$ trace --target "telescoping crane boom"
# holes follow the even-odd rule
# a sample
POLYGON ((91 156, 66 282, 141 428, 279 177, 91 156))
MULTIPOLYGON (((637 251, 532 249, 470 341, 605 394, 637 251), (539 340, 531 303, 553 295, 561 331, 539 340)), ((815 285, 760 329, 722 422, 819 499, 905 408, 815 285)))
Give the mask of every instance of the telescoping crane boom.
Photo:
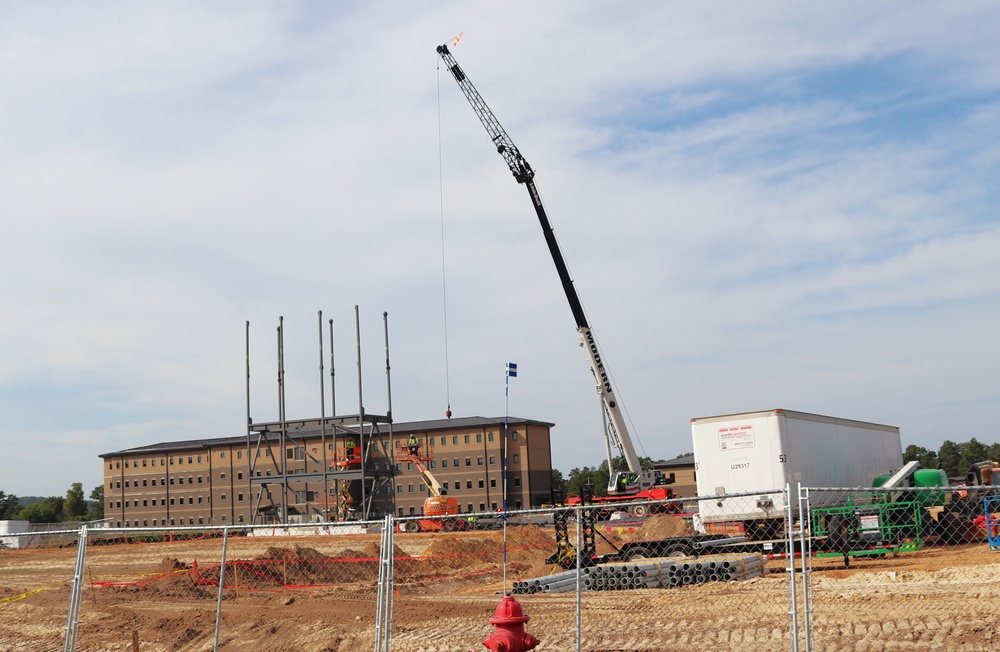
POLYGON ((447 45, 439 45, 437 51, 464 94, 518 183, 526 186, 542 229, 543 234, 570 306, 583 347, 586 351, 600 397, 609 420, 609 436, 624 458, 628 472, 611 473, 608 490, 609 495, 627 497, 646 492, 655 485, 661 484, 663 477, 661 472, 642 469, 612 386, 609 372, 604 362, 556 239, 534 181, 535 173, 448 49, 447 45))

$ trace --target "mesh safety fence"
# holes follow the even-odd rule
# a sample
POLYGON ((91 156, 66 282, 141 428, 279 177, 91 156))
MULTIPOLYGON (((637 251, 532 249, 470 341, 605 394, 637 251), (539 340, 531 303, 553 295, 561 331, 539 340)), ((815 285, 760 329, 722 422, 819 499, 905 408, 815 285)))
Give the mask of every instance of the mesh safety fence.
POLYGON ((37 651, 62 649, 63 635, 67 620, 67 607, 77 562, 77 544, 79 529, 59 531, 6 534, 0 536, 0 650, 22 650, 37 651))
POLYGON ((990 649, 1000 629, 997 583, 1000 578, 1000 500, 991 486, 938 489, 801 489, 798 496, 779 491, 620 505, 596 504, 545 510, 278 527, 100 529, 5 536, 0 551, 0 650, 128 650, 295 649, 458 650, 477 650, 497 630, 491 619, 518 620, 505 596, 514 597, 527 619, 522 628, 548 650, 693 650, 716 649, 795 650, 890 649, 990 649))
POLYGON ((997 486, 936 487, 930 486, 887 489, 812 489, 803 492, 803 502, 807 503, 810 553, 807 562, 810 613, 808 639, 813 650, 884 649, 888 643, 914 650, 994 650, 1000 633, 1000 497, 997 486))

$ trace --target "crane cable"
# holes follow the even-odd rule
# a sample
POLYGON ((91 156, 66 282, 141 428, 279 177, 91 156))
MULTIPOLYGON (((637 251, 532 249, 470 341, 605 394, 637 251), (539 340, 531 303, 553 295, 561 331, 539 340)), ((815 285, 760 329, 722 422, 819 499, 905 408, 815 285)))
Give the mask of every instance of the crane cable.
POLYGON ((444 219, 443 170, 443 156, 441 110, 440 58, 436 56, 437 62, 437 93, 438 127, 439 180, 440 221, 441 241, 442 296, 444 331, 444 350, 446 397, 447 404, 446 416, 449 420, 452 416, 450 401, 450 377, 448 343, 447 285, 446 280, 446 271, 444 219))

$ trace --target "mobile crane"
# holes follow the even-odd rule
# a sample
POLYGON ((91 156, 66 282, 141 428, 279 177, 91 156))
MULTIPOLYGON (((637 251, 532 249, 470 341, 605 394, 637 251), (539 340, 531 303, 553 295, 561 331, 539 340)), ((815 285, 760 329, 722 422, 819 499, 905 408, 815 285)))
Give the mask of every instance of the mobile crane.
MULTIPOLYGON (((593 503, 622 503, 639 500, 663 500, 673 498, 675 493, 667 486, 662 472, 642 468, 613 389, 610 374, 603 359, 555 237, 534 181, 535 172, 521 154, 481 96, 445 45, 439 45, 437 51, 490 136, 499 153, 504 159, 517 182, 526 186, 572 313, 595 380, 597 390, 608 418, 607 436, 620 452, 625 461, 627 471, 612 472, 610 453, 608 459, 610 478, 607 496, 593 496, 593 503)), ((632 512, 638 515, 647 513, 643 505, 632 507, 632 512)), ((566 500, 570 505, 582 502, 579 497, 572 496, 566 500)))
POLYGON ((451 531, 465 529, 467 524, 465 520, 457 517, 460 510, 456 499, 447 495, 447 489, 443 487, 426 467, 421 463, 431 460, 430 456, 421 457, 418 448, 401 448, 397 460, 413 463, 419 472, 425 484, 430 495, 424 502, 422 515, 426 517, 434 517, 407 521, 403 522, 403 529, 408 532, 451 531))

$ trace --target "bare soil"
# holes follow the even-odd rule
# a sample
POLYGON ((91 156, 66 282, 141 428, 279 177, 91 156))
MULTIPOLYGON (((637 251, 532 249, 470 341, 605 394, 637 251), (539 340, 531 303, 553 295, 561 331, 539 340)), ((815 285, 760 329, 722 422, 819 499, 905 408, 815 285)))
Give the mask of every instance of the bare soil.
MULTIPOLYGON (((1000 554, 979 543, 952 548, 932 548, 888 558, 855 559, 847 570, 841 558, 815 559, 809 585, 812 613, 809 633, 813 650, 994 650, 1000 638, 1000 554)), ((347 652, 374 649, 379 561, 377 536, 255 537, 230 541, 218 647, 228 650, 347 652)), ((221 542, 217 539, 163 544, 126 544, 89 548, 77 638, 79 650, 203 651, 214 647, 221 542)), ((550 529, 523 525, 504 556, 501 532, 472 532, 397 534, 392 650, 484 650, 481 641, 495 629, 489 621, 504 592, 514 580, 545 576, 554 570, 543 561, 554 552, 554 535, 550 529)), ((581 649, 593 652, 691 650, 790 650, 788 562, 768 561, 766 576, 746 581, 635 591, 586 593, 581 596, 581 649)), ((61 650, 77 549, 0 550, 0 650, 61 650)), ((530 619, 524 628, 542 641, 537 650, 576 650, 576 597, 575 593, 516 596, 530 619)), ((611 541, 685 534, 678 519, 653 517, 644 526, 601 529, 611 541)), ((794 624, 804 642, 805 622, 794 624)), ((803 590, 799 580, 795 590, 800 601, 803 590)))

